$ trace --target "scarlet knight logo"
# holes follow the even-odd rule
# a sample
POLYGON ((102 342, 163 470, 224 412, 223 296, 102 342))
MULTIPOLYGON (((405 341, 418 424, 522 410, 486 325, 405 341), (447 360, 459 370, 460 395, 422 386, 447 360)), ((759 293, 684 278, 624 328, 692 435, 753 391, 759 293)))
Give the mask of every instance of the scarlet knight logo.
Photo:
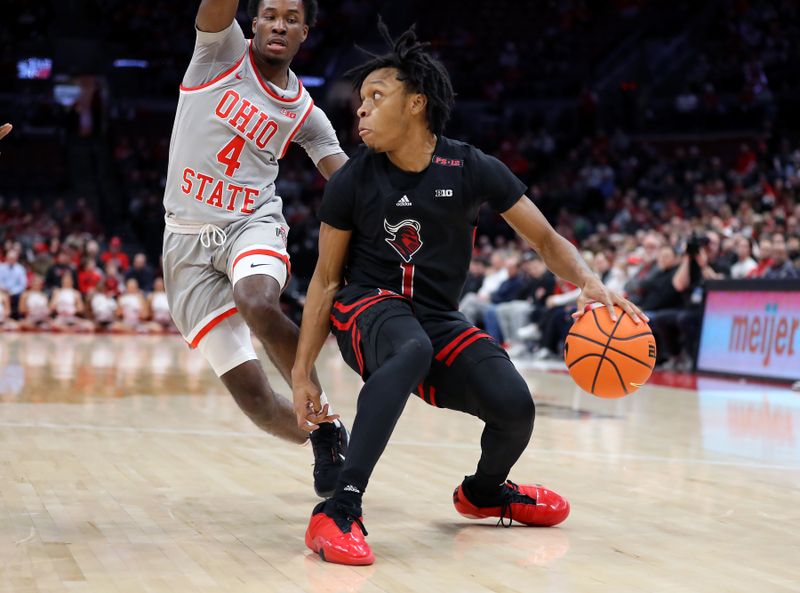
POLYGON ((389 224, 387 220, 384 220, 384 227, 389 236, 385 239, 388 244, 392 246, 399 255, 403 258, 406 263, 410 262, 413 256, 421 247, 423 243, 420 234, 421 225, 418 221, 410 219, 406 219, 395 225, 389 224))

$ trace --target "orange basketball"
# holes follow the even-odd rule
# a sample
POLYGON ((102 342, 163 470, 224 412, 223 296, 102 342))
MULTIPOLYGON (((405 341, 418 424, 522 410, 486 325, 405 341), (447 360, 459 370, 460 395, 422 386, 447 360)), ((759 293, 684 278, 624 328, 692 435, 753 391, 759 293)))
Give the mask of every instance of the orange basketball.
POLYGON ((649 379, 656 361, 656 343, 650 327, 643 321, 638 325, 618 307, 614 306, 618 316, 618 322, 613 322, 606 306, 592 309, 575 322, 569 332, 565 343, 564 356, 570 375, 580 388, 600 398, 619 398, 634 392, 649 379))

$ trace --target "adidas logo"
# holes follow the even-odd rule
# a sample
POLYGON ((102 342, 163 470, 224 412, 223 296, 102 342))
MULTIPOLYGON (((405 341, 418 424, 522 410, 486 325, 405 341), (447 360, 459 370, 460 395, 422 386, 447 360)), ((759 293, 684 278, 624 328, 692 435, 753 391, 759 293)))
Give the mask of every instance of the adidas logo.
POLYGON ((412 206, 412 202, 410 201, 406 195, 404 195, 401 199, 397 201, 396 206, 412 206))
POLYGON ((348 491, 353 492, 357 494, 359 494, 361 493, 359 489, 352 485, 347 485, 344 489, 344 491, 348 491))

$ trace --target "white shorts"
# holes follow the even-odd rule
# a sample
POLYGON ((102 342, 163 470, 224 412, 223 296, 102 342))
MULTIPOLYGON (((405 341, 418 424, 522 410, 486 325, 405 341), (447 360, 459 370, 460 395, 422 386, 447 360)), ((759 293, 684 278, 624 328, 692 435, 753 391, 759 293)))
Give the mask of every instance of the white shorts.
POLYGON ((204 245, 199 234, 166 229, 164 237, 163 264, 165 286, 170 312, 177 328, 191 348, 197 348, 212 332, 224 336, 219 339, 219 346, 200 347, 218 374, 222 374, 245 360, 256 358, 249 336, 249 330, 239 315, 233 299, 233 287, 240 279, 255 275, 268 275, 276 279, 281 289, 285 288, 290 272, 290 263, 285 240, 288 230, 285 221, 269 219, 247 220, 228 225, 218 243, 204 245), (248 336, 244 339, 245 330, 248 336))

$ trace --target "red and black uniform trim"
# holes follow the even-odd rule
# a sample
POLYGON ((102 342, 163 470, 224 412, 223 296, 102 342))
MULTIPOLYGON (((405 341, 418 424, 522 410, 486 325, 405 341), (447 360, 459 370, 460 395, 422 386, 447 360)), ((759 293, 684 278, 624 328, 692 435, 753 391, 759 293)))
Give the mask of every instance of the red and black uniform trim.
POLYGON ((493 339, 489 335, 481 331, 476 327, 472 327, 461 332, 451 340, 435 354, 435 359, 449 367, 453 364, 459 355, 470 345, 480 339, 493 339))
POLYGON ((331 330, 337 338, 341 349, 345 345, 342 341, 346 338, 347 349, 351 350, 358 368, 357 372, 366 380, 363 352, 361 344, 362 337, 361 330, 357 321, 376 304, 391 299, 398 299, 408 302, 406 298, 394 292, 382 289, 376 289, 372 293, 347 304, 338 300, 334 302, 330 318, 331 330))

